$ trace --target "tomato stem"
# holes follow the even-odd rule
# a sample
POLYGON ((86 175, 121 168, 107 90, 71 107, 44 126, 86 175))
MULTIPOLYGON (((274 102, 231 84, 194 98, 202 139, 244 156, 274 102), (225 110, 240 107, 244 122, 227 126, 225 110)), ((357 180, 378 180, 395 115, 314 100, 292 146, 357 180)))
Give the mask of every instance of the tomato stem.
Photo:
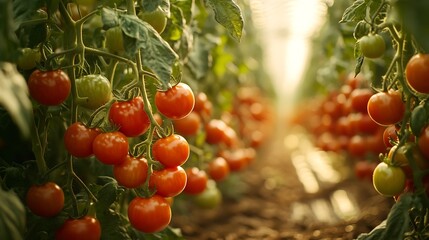
POLYGON ((34 117, 31 125, 32 137, 32 149, 35 156, 36 162, 38 169, 38 170, 41 175, 45 175, 47 168, 46 162, 44 156, 44 149, 45 149, 42 144, 36 123, 34 117))

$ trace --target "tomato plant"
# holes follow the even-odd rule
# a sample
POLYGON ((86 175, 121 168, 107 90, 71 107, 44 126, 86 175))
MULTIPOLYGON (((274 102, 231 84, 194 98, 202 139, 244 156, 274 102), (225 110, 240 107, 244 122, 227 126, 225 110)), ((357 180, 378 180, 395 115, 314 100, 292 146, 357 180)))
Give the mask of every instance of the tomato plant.
POLYGON ((50 106, 58 105, 64 102, 68 97, 70 93, 71 89, 71 83, 69 78, 65 72, 61 70, 41 71, 37 69, 32 72, 29 78, 28 82, 28 86, 29 92, 31 97, 41 104, 45 105, 50 106))
POLYGON ((175 120, 183 118, 190 114, 194 107, 195 102, 195 98, 191 88, 185 83, 180 82, 176 85, 170 88, 165 91, 157 91, 155 95, 155 104, 159 112, 168 118, 175 120))
POLYGON ((141 135, 145 133, 149 129, 150 125, 150 120, 147 114, 144 109, 144 103, 142 97, 137 97, 127 101, 121 102, 117 102, 113 103, 109 110, 109 120, 120 129, 117 129, 128 137, 136 137, 141 135))
POLYGON ((55 240, 70 240, 74 239, 91 240, 97 240, 101 239, 101 233, 102 229, 100 223, 96 218, 89 216, 85 216, 78 219, 67 219, 63 224, 57 231, 55 235, 55 240))
POLYGON ((47 182, 41 185, 32 185, 28 190, 26 196, 26 203, 29 209, 35 214, 42 217, 52 217, 60 213, 64 206, 64 193, 61 187, 59 187, 56 183, 52 182, 47 182))
POLYGON ((148 198, 135 197, 129 204, 128 209, 128 217, 131 225, 136 229, 143 232, 147 233, 151 233, 158 232, 162 230, 167 227, 171 220, 171 210, 170 206, 164 198, 158 195, 154 195, 148 198))
MULTIPOLYGON (((177 196, 185 189, 188 176, 182 166, 188 168, 199 167, 202 173, 219 148, 247 148, 252 141, 249 135, 256 131, 265 136, 267 131, 261 127, 268 122, 267 102, 259 101, 266 92, 273 91, 266 77, 259 77, 263 68, 248 68, 246 64, 257 56, 236 46, 242 35, 244 17, 238 4, 233 0, 213 1, 202 4, 192 1, 104 1, 80 0, 73 2, 63 0, 52 2, 40 1, 36 4, 15 0, 12 8, 10 0, 0 4, 0 8, 9 11, 2 24, 0 63, 0 92, 1 120, 8 119, 19 128, 2 127, 0 146, 20 146, 20 150, 7 149, 10 155, 1 153, 0 177, 2 189, 19 193, 20 203, 32 210, 23 193, 29 188, 48 178, 64 187, 64 206, 48 220, 33 216, 27 219, 27 224, 19 232, 31 237, 38 236, 61 239, 140 239, 153 238, 172 239, 181 238, 180 233, 167 228, 171 218, 171 209, 162 196, 177 196), (261 89, 249 111, 254 126, 247 128, 248 135, 242 131, 246 113, 232 114, 236 99, 226 92, 238 92, 244 84, 261 89), (204 126, 213 116, 228 123, 217 147, 204 141, 206 134, 204 126), (12 136, 22 136, 22 142, 14 144, 12 136), (153 212, 152 205, 160 206, 161 212, 153 212), (230 64, 225 65, 220 59, 231 59, 230 64), (199 91, 194 97, 193 89, 199 91)), ((210 192, 216 205, 220 204, 220 189, 210 192)), ((228 174, 220 172, 212 175, 218 180, 226 178, 228 174)), ((0 238, 9 239, 8 234, 13 228, 0 232, 0 238)), ((250 38, 246 44, 253 49, 257 41, 250 38)), ((248 153, 244 159, 248 164, 254 156, 248 153)), ((53 203, 37 205, 44 207, 55 207, 53 203)), ((189 190, 194 178, 189 174, 189 190)), ((189 192, 201 192, 201 186, 189 192)), ((222 172, 225 166, 220 164, 222 172)))

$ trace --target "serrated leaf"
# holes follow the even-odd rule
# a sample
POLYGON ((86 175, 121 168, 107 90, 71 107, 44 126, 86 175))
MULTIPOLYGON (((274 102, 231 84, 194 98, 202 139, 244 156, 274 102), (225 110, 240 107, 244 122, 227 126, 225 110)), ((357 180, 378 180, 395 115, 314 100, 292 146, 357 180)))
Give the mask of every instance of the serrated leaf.
POLYGON ((386 222, 386 229, 383 234, 380 240, 395 240, 395 239, 399 240, 403 239, 404 234, 409 227, 410 221, 409 209, 411 209, 412 201, 412 196, 409 194, 405 194, 401 196, 399 201, 394 204, 388 215, 386 222))
POLYGON ((165 87, 169 85, 173 64, 177 61, 178 56, 166 41, 147 23, 138 18, 137 16, 120 13, 108 8, 104 8, 102 11, 102 18, 105 28, 111 28, 119 25, 121 28, 124 35, 124 43, 127 55, 131 57, 136 56, 139 50, 141 50, 143 65, 151 69, 160 80, 165 87))
POLYGON ((26 216, 25 209, 22 203, 18 197, 14 192, 7 192, 0 188, 0 223, 0 239, 19 240, 24 238, 23 234, 25 231, 26 216))
POLYGON ((97 194, 97 197, 98 201, 96 204, 96 208, 97 214, 100 213, 100 214, 104 212, 116 201, 119 191, 118 186, 118 182, 117 184, 116 180, 111 180, 113 181, 108 182, 101 187, 97 194))
POLYGON ((344 12, 342 17, 340 21, 340 23, 344 23, 351 22, 358 20, 360 20, 364 18, 366 13, 366 9, 367 5, 365 0, 355 0, 352 5, 347 8, 344 12))
POLYGON ((119 13, 109 8, 103 8, 101 12, 101 15, 104 28, 107 29, 114 27, 119 25, 119 17, 118 15, 119 13))
POLYGON ((19 128, 23 136, 27 138, 30 136, 30 130, 31 122, 33 118, 32 111, 32 104, 28 96, 28 90, 26 82, 22 75, 18 72, 14 64, 4 62, 0 62, 0 105, 4 107, 8 112, 16 124, 19 128))
POLYGON ((216 21, 226 28, 228 32, 235 40, 240 41, 244 24, 244 22, 240 7, 232 0, 207 0, 208 5, 213 9, 215 16, 216 21))
POLYGON ((166 87, 170 81, 170 77, 172 73, 172 66, 178 60, 178 56, 166 41, 147 23, 132 15, 120 15, 120 24, 124 33, 128 40, 125 40, 125 48, 128 55, 132 56, 136 54, 139 49, 141 49, 141 54, 143 65, 151 69, 159 78, 166 87))
POLYGON ((109 209, 110 210, 106 211, 102 214, 97 214, 97 218, 99 219, 100 223, 103 227, 103 229, 101 239, 110 240, 115 240, 119 239, 124 240, 131 239, 130 235, 129 235, 126 227, 128 223, 127 219, 126 219, 116 211, 109 209))

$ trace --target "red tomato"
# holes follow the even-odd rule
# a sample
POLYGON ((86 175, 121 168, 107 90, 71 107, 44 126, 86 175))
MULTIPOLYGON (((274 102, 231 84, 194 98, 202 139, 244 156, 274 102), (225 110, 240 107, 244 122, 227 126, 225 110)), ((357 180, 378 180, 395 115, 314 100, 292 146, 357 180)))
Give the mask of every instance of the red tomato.
POLYGON ((230 169, 228 164, 224 157, 217 157, 211 161, 208 166, 208 173, 211 178, 216 181, 220 181, 226 178, 230 173, 230 169))
POLYGON ((155 104, 159 112, 168 118, 175 120, 180 119, 185 117, 192 111, 194 107, 195 101, 194 95, 191 88, 187 84, 183 83, 179 83, 166 91, 157 91, 155 95, 155 104))
POLYGON ((97 219, 90 216, 85 216, 78 219, 67 219, 63 224, 57 231, 55 235, 55 240, 97 240, 101 239, 101 225, 97 219))
POLYGON ((383 135, 383 141, 386 147, 391 147, 393 146, 392 142, 398 142, 399 140, 397 133, 397 130, 395 125, 390 125, 384 130, 383 135))
POLYGON ((372 181, 372 177, 373 173, 374 170, 377 165, 377 163, 370 162, 366 161, 358 161, 357 163, 356 161, 354 168, 356 177, 360 180, 371 181, 372 181))
POLYGON ((123 133, 119 132, 108 132, 104 133, 100 133, 94 140, 93 145, 93 150, 94 154, 98 160, 105 164, 113 165, 120 164, 125 160, 128 154, 129 146, 127 137, 123 133))
POLYGON ((121 102, 117 102, 113 103, 109 111, 109 118, 112 123, 119 127, 119 131, 123 133, 128 137, 136 137, 141 135, 145 133, 149 129, 150 125, 150 120, 147 114, 144 109, 144 103, 142 97, 137 97, 127 101, 121 102))
POLYGON ((392 125, 397 123, 401 121, 404 115, 405 111, 405 105, 403 101, 399 92, 394 90, 390 90, 387 92, 380 92, 371 96, 368 102, 367 109, 369 116, 378 124, 384 126, 392 125))
POLYGON ((190 114, 185 117, 181 119, 175 120, 173 122, 175 131, 180 134, 184 136, 189 136, 196 135, 198 132, 200 128, 201 123, 201 119, 199 115, 195 112, 191 112, 190 114))
POLYGON ((133 199, 130 203, 128 207, 128 217, 131 225, 136 229, 142 232, 147 233, 153 233, 158 232, 166 228, 169 224, 171 220, 171 210, 170 206, 166 200, 162 197, 158 195, 153 195, 152 197, 146 198, 137 197, 133 199))
POLYGON ((411 58, 407 64, 406 69, 406 78, 408 83, 412 88, 418 92, 423 93, 429 93, 429 54, 416 54, 411 58))
POLYGON ((205 103, 209 101, 206 94, 203 92, 198 92, 200 93, 196 94, 195 99, 194 111, 199 112, 203 110, 205 105, 205 103))
POLYGON ((41 71, 37 69, 30 76, 28 81, 28 85, 30 96, 38 102, 43 105, 49 106, 53 106, 58 105, 64 102, 68 97, 71 91, 71 83, 69 78, 65 72, 61 70, 41 71))
POLYGON ((146 159, 142 157, 138 158, 128 155, 124 161, 120 164, 114 165, 113 169, 113 173, 114 177, 118 182, 121 185, 127 188, 136 188, 144 184, 147 178, 148 168, 148 164, 146 159))
POLYGON ((201 170, 196 167, 186 168, 187 182, 184 191, 185 193, 190 194, 198 194, 204 191, 206 188, 208 177, 205 171, 201 170))
POLYGON ((185 138, 177 134, 173 134, 167 137, 159 139, 153 144, 152 149, 154 159, 155 159, 161 163, 166 167, 173 167, 180 166, 186 162, 189 156, 190 152, 189 145, 185 138))
POLYGON ((93 153, 93 147, 92 149, 94 139, 100 134, 99 130, 94 128, 90 128, 86 127, 83 123, 79 122, 75 122, 66 129, 64 136, 64 143, 67 150, 72 156, 78 157, 82 158, 91 156, 93 153))
POLYGON ((360 157, 364 156, 368 151, 368 149, 367 142, 366 142, 364 137, 360 135, 354 135, 350 140, 348 144, 348 148, 347 149, 349 153, 353 156, 360 157))
POLYGON ((372 90, 368 88, 358 88, 354 90, 353 90, 350 95, 349 98, 351 102, 351 105, 354 111, 358 112, 367 113, 367 104, 371 96, 374 94, 372 90))
POLYGON ((181 193, 184 189, 186 185, 187 181, 187 176, 185 170, 179 166, 177 167, 166 168, 161 170, 155 170, 150 177, 149 184, 151 188, 155 188, 157 194, 164 197, 172 197, 176 196, 181 193))
POLYGON ((61 187, 59 187, 56 183, 52 182, 47 182, 41 185, 32 185, 27 192, 26 197, 26 203, 29 209, 36 215, 43 217, 52 217, 60 213, 64 206, 64 193, 61 187))
POLYGON ((212 119, 207 123, 205 127, 206 137, 206 142, 210 144, 218 144, 222 142, 223 142, 225 135, 225 131, 228 127, 224 121, 217 119, 212 119))
POLYGON ((227 161, 230 171, 235 172, 240 171, 246 167, 248 165, 249 161, 248 157, 243 149, 236 149, 238 150, 230 151, 223 151, 218 154, 222 157, 227 161))

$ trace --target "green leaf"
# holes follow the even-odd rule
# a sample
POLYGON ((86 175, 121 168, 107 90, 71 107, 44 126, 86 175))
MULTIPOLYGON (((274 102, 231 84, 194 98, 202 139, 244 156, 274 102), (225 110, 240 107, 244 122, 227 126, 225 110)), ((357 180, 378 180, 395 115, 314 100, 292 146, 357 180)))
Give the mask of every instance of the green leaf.
POLYGON ((2 0, 0 2, 0 22, 1 20, 0 29, 0 62, 5 61, 12 61, 16 60, 16 55, 17 51, 16 50, 18 46, 18 40, 14 32, 17 26, 14 21, 13 16, 13 12, 12 1, 2 0))
POLYGON ((351 6, 350 6, 345 10, 341 20, 340 19, 340 23, 352 22, 357 20, 361 20, 365 17, 367 4, 365 0, 355 0, 351 6))
POLYGON ((165 89, 169 84, 173 64, 177 61, 178 56, 166 41, 147 23, 138 18, 137 16, 120 13, 108 8, 104 8, 102 11, 102 19, 105 27, 109 28, 114 27, 119 25, 123 31, 124 37, 124 43, 127 56, 136 56, 139 50, 141 50, 143 65, 151 69, 158 77, 161 81, 165 89))
POLYGON ((359 73, 360 73, 362 65, 363 65, 364 60, 364 56, 362 55, 361 55, 357 57, 356 62, 355 68, 354 71, 356 77, 359 73))
POLYGON ((155 10, 159 7, 165 12, 169 12, 170 4, 169 0, 142 0, 140 1, 143 11, 147 12, 151 12, 155 10))
POLYGON ((112 209, 108 209, 110 210, 104 212, 100 214, 97 213, 97 218, 99 219, 100 223, 103 227, 103 229, 101 239, 108 240, 115 240, 119 239, 123 240, 132 239, 128 233, 126 226, 128 225, 128 220, 122 215, 119 212, 112 209))
POLYGON ((242 15, 241 10, 237 4, 232 0, 207 0, 208 5, 213 9, 215 16, 216 21, 226 28, 228 32, 235 40, 240 41, 244 24, 243 16, 242 15))
POLYGON ((429 114, 427 110, 424 105, 420 105, 416 107, 415 107, 412 112, 411 114, 410 123, 410 127, 412 131, 412 133, 416 136, 420 136, 424 127, 426 127, 429 118, 429 114))
POLYGON ((30 135, 30 128, 33 117, 32 112, 32 104, 28 96, 28 90, 26 82, 22 75, 17 71, 16 66, 10 63, 0 62, 0 105, 4 107, 8 112, 11 116, 14 121, 20 129, 22 136, 28 138, 30 135))
POLYGON ((189 61, 187 62, 187 66, 195 77, 197 80, 205 76, 209 70, 210 66, 211 49, 214 47, 214 42, 212 42, 203 36, 196 36, 194 40, 194 47, 189 54, 189 61))
POLYGON ((429 10, 429 1, 425 0, 416 0, 412 1, 406 0, 397 0, 393 2, 394 11, 398 14, 397 15, 400 19, 400 21, 403 25, 403 29, 407 32, 413 35, 416 42, 418 46, 422 48, 425 52, 429 52, 429 28, 426 26, 429 21, 429 15, 427 14, 429 10))
POLYGON ((180 9, 183 15, 183 16, 187 23, 191 23, 190 22, 192 18, 193 11, 192 10, 193 5, 193 1, 185 0, 172 0, 171 3, 171 8, 175 7, 180 9))
POLYGON ((143 65, 151 69, 159 78, 166 87, 170 81, 170 77, 172 73, 172 65, 178 60, 178 56, 166 41, 147 23, 132 15, 120 15, 120 24, 124 33, 128 40, 125 40, 125 48, 128 55, 132 56, 136 54, 139 49, 141 49, 141 54, 143 65))
POLYGON ((384 232, 386 227, 386 220, 385 220, 376 227, 369 233, 366 233, 360 234, 356 240, 379 240, 384 232))
POLYGON ((405 232, 408 228, 410 223, 410 219, 409 210, 412 206, 412 198, 411 194, 405 194, 401 196, 399 201, 394 204, 388 215, 386 225, 386 230, 383 234, 380 240, 402 240, 405 232))
POLYGON ((118 183, 117 183, 115 179, 111 178, 105 177, 105 180, 110 180, 105 184, 101 187, 97 194, 97 198, 98 200, 96 204, 96 208, 97 214, 105 212, 116 200, 119 193, 118 183))
POLYGON ((25 216, 26 216, 25 208, 18 197, 14 192, 10 191, 5 191, 0 188, 0 234, 0 239, 17 240, 23 239, 23 233, 25 232, 26 220, 25 216))
POLYGON ((356 0, 353 4, 346 9, 339 23, 356 22, 366 19, 365 18, 369 21, 369 19, 372 19, 376 13, 380 16, 380 14, 383 14, 383 11, 377 12, 379 8, 384 1, 382 0, 356 0))

